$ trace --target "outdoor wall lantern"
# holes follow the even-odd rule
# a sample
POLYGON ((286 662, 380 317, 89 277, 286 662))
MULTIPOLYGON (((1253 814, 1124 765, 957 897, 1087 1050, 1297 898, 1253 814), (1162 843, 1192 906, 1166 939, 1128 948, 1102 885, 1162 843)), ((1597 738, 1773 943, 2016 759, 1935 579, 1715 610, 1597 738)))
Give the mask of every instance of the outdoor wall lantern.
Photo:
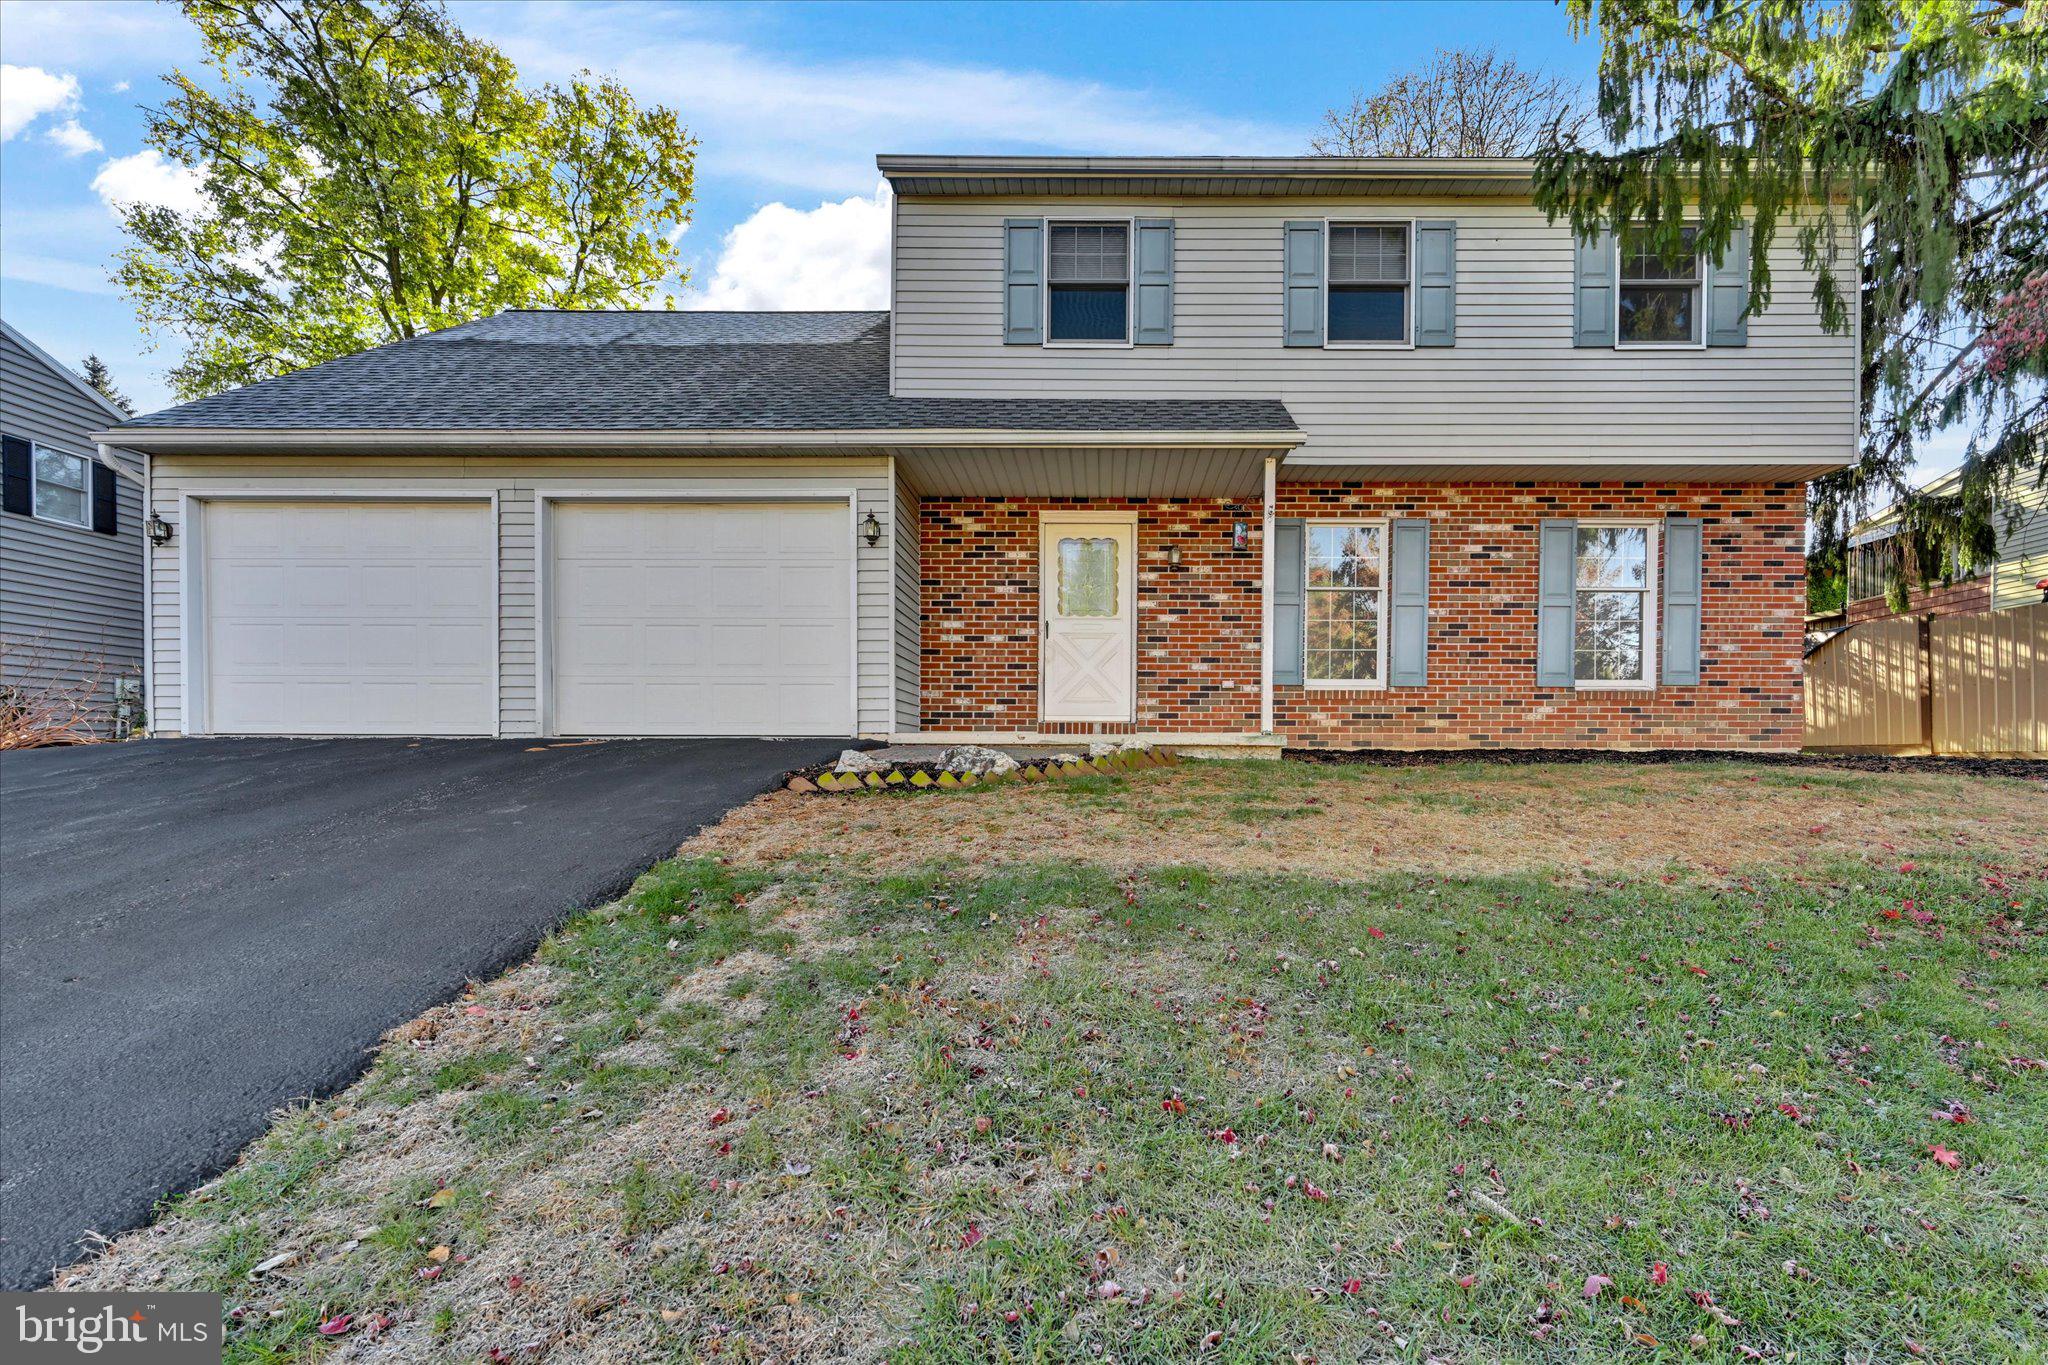
POLYGON ((1167 555, 1169 566, 1178 567, 1182 564, 1182 549, 1178 542, 1168 544, 1167 555))
POLYGON ((157 513, 152 512, 145 524, 146 535, 151 544, 160 547, 171 542, 174 532, 173 527, 157 513))
POLYGON ((1242 552, 1248 548, 1249 542, 1248 523, 1240 520, 1233 523, 1232 540, 1232 549, 1242 552))
POLYGON ((881 537, 882 529, 878 519, 871 510, 861 522, 860 532, 866 543, 871 548, 877 546, 881 537))

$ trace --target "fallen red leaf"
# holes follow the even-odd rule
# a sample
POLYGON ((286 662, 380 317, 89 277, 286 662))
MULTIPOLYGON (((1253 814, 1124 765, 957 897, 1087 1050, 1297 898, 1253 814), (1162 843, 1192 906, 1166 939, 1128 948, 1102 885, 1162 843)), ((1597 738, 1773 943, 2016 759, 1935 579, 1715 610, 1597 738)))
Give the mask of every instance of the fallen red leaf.
POLYGON ((1959 1153, 1947 1148, 1939 1143, 1931 1143, 1928 1148, 1929 1154, 1937 1164, 1950 1169, 1958 1169, 1961 1163, 1959 1153))
POLYGON ((1661 1261, 1657 1261, 1652 1264, 1650 1271, 1650 1280, 1655 1285, 1662 1286, 1668 1283, 1669 1275, 1668 1265, 1661 1261))
POLYGON ((1607 1288, 1612 1286, 1613 1282, 1611 1278, 1600 1274, 1589 1274, 1586 1279, 1582 1291, 1582 1297, 1590 1300, 1597 1297, 1607 1288))
POLYGON ((343 1335, 350 1330, 353 1320, 352 1315, 342 1314, 319 1324, 317 1330, 321 1335, 331 1337, 343 1335))

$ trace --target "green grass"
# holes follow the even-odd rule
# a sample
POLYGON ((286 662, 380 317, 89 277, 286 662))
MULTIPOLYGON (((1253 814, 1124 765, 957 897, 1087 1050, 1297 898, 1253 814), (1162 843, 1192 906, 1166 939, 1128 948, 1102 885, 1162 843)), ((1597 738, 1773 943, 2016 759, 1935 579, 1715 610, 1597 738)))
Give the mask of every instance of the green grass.
MULTIPOLYGON (((581 918, 547 943, 549 1046, 529 1062, 499 1048, 431 1064, 389 1052, 354 1101, 374 1109, 447 1103, 465 1153, 439 1206, 430 1180, 366 1201, 338 1173, 376 1140, 331 1103, 293 1114, 225 1180, 177 1210, 197 1230, 182 1275, 232 1294, 284 1227, 336 1205, 377 1230, 353 1256, 305 1270, 267 1316, 229 1333, 230 1361, 304 1359, 321 1313, 392 1306, 452 1344, 477 1315, 460 1270, 431 1285, 416 1278, 421 1247, 535 1238, 484 1194, 620 1131, 636 1136, 569 1223, 617 1242, 626 1291, 683 1312, 680 1327, 620 1310, 602 1322, 649 1358, 780 1356, 803 1314, 850 1334, 834 1350, 901 1361, 1427 1360, 1902 1359, 2048 1359, 2048 1072, 2012 1059, 2048 1059, 2044 886, 1942 847, 1733 877, 1385 879, 1357 884, 1169 869, 1135 877, 1080 863, 850 877, 813 863, 740 873, 708 861, 664 863, 623 904, 581 918), (826 907, 832 944, 811 951, 761 906, 773 895, 826 907), (767 957, 692 1004, 671 996, 688 974, 748 949, 767 957), (733 1273, 735 1246, 760 1263, 733 1273)), ((1239 800, 1258 819, 1283 818, 1306 790, 1285 764, 1239 800)), ((1118 779, 1060 787, 1062 802, 1114 801, 1118 779)), ((1428 782, 1382 770, 1399 799, 1428 804, 1428 782)))

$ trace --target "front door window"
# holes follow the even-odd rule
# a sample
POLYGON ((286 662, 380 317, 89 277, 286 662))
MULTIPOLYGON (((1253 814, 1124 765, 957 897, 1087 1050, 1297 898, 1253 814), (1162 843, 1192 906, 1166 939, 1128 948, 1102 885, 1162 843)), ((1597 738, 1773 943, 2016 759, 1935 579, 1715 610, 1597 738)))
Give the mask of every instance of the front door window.
POLYGON ((1117 612, 1117 541, 1112 538, 1065 537, 1059 541, 1059 574, 1058 611, 1064 617, 1111 617, 1117 612))

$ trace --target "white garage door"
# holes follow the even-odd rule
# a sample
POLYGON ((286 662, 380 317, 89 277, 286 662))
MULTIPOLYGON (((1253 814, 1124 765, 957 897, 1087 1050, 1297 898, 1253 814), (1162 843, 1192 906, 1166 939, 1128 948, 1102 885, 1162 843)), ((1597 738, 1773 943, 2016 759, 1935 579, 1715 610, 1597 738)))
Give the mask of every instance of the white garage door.
POLYGON ((845 503, 564 502, 550 504, 547 522, 551 728, 562 735, 835 735, 853 733, 851 532, 845 503))
POLYGON ((387 735, 476 735, 496 732, 493 527, 488 502, 219 501, 207 504, 202 514, 205 704, 211 731, 222 734, 387 735))

